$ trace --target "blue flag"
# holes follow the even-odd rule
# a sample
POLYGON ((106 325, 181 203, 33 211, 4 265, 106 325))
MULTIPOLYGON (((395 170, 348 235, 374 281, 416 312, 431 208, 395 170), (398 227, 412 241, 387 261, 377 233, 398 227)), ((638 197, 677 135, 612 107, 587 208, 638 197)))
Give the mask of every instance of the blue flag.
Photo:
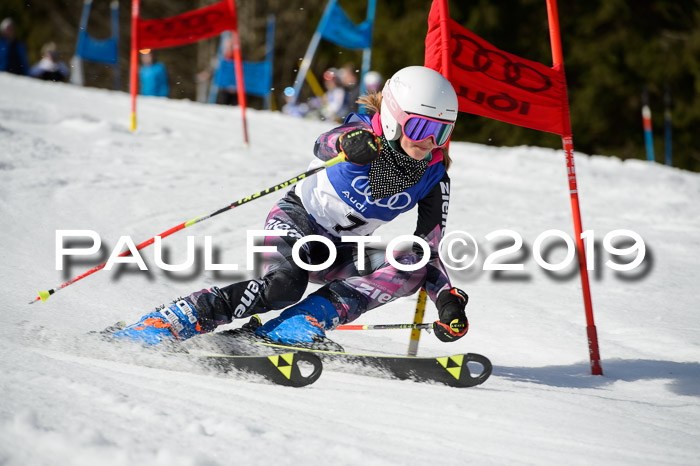
POLYGON ((116 39, 98 40, 93 38, 83 30, 80 34, 76 55, 85 60, 100 63, 105 63, 115 65, 118 63, 118 47, 116 39))
POLYGON ((111 38, 102 40, 94 38, 88 34, 87 30, 92 1, 86 0, 83 6, 76 50, 76 56, 80 57, 81 59, 99 63, 104 63, 112 65, 118 65, 119 14, 118 2, 110 4, 111 28, 111 38))
MULTIPOLYGON (((245 86, 245 93, 263 97, 270 93, 272 85, 271 78, 271 63, 267 61, 259 62, 253 62, 243 61, 243 70, 245 86)), ((233 60, 221 60, 214 76, 214 84, 221 88, 236 87, 235 66, 233 60)))
POLYGON ((372 35, 372 21, 368 20, 356 25, 352 21, 337 3, 333 3, 330 7, 331 8, 330 15, 324 29, 321 32, 321 36, 325 39, 345 48, 352 49, 363 49, 371 47, 372 35))

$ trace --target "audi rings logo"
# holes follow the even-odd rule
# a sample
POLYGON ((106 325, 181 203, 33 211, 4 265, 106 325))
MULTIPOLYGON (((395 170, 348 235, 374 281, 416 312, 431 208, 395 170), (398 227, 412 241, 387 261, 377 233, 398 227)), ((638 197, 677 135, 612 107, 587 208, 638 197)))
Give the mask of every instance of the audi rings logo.
POLYGON ((462 34, 455 34, 451 36, 455 42, 452 60, 454 64, 465 71, 480 72, 494 79, 532 93, 542 92, 546 91, 552 87, 552 82, 550 78, 534 68, 522 62, 514 61, 507 55, 500 51, 487 49, 474 39, 462 34), (473 44, 476 50, 471 57, 471 63, 467 63, 471 50, 466 46, 467 42, 473 44))
POLYGON ((408 193, 402 192, 397 193, 387 198, 376 200, 370 200, 370 188, 368 178, 367 176, 359 176, 354 179, 351 185, 357 194, 365 197, 367 203, 380 207, 387 208, 391 210, 400 210, 404 209, 410 205, 412 200, 410 195, 408 193))

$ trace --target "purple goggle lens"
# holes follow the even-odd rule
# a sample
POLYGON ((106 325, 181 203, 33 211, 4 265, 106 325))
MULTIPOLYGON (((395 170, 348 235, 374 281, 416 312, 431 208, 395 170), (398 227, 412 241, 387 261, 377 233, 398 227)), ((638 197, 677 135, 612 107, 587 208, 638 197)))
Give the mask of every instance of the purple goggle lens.
POLYGON ((415 142, 420 142, 432 136, 437 146, 442 146, 446 144, 451 134, 454 127, 454 123, 441 122, 431 119, 424 118, 419 116, 411 115, 406 121, 403 126, 403 132, 408 138, 415 142))

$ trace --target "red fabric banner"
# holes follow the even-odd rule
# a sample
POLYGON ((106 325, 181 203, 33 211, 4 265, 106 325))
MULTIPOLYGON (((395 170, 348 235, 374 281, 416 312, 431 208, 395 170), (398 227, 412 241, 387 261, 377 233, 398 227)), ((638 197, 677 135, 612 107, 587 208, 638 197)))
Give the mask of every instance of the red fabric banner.
POLYGON ((460 111, 474 114, 541 131, 564 134, 564 115, 568 113, 568 101, 564 74, 559 69, 551 68, 536 62, 521 58, 498 49, 443 14, 440 1, 434 1, 429 16, 429 27, 425 43, 425 66, 433 69, 448 77, 458 95, 460 111), (442 40, 441 34, 445 32, 440 26, 448 29, 447 40, 442 40), (445 54, 448 58, 444 61, 450 68, 445 71, 442 58, 445 54))
POLYGON ((235 13, 232 13, 228 0, 224 0, 213 5, 184 13, 176 16, 162 19, 138 21, 138 49, 154 49, 180 46, 215 36, 226 30, 234 29, 236 22, 235 13))

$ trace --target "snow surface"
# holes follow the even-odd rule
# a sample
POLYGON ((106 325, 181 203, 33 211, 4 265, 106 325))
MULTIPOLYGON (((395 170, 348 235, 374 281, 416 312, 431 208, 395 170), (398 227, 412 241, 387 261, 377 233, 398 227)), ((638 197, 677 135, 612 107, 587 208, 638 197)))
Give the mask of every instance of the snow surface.
MULTIPOLYGON (((700 278, 700 175, 645 162, 575 154, 584 228, 594 230, 598 246, 609 231, 628 228, 643 236, 648 257, 636 271, 619 274, 604 265, 609 256, 600 246, 590 281, 605 376, 590 376, 581 288, 575 264, 552 277, 533 261, 532 246, 536 236, 551 228, 573 233, 563 152, 531 147, 501 148, 453 142, 452 194, 448 229, 471 232, 483 249, 471 272, 453 273, 454 283, 470 292, 470 334, 455 344, 440 343, 433 335, 423 334, 419 355, 478 352, 491 357, 494 375, 481 387, 462 389, 377 378, 328 370, 310 387, 294 389, 218 374, 83 337, 119 320, 134 321, 155 306, 202 287, 221 286, 250 275, 245 269, 245 230, 259 229, 278 195, 271 195, 192 227, 165 240, 172 264, 183 260, 187 234, 201 247, 205 236, 212 236, 222 263, 239 263, 240 272, 195 272, 169 276, 154 267, 153 246, 142 251, 150 273, 139 272, 135 267, 99 272, 64 289, 44 303, 26 304, 40 290, 52 288, 106 259, 99 255, 75 259, 69 271, 56 271, 55 230, 95 230, 110 253, 121 235, 129 235, 137 243, 193 217, 204 215, 306 170, 316 136, 330 127, 327 123, 294 119, 275 113, 248 111, 251 148, 243 146, 239 108, 140 97, 138 131, 129 132, 129 97, 123 93, 36 81, 0 73, 0 207, 2 243, 0 325, 0 465, 45 465, 382 464, 628 464, 641 465, 700 464, 700 314, 697 303, 700 278), (525 264, 524 272, 483 272, 483 258, 496 247, 484 235, 503 228, 519 232, 527 248, 502 259, 525 264)), ((335 332, 330 335, 348 349, 405 354, 409 331, 335 332)), ((416 299, 408 297, 366 314, 357 323, 404 323, 412 320, 416 299)), ((378 232, 385 240, 414 230, 413 211, 378 232)), ((437 312, 430 303, 425 320, 434 320, 437 312)), ((565 256, 561 247, 549 259, 565 256)))

